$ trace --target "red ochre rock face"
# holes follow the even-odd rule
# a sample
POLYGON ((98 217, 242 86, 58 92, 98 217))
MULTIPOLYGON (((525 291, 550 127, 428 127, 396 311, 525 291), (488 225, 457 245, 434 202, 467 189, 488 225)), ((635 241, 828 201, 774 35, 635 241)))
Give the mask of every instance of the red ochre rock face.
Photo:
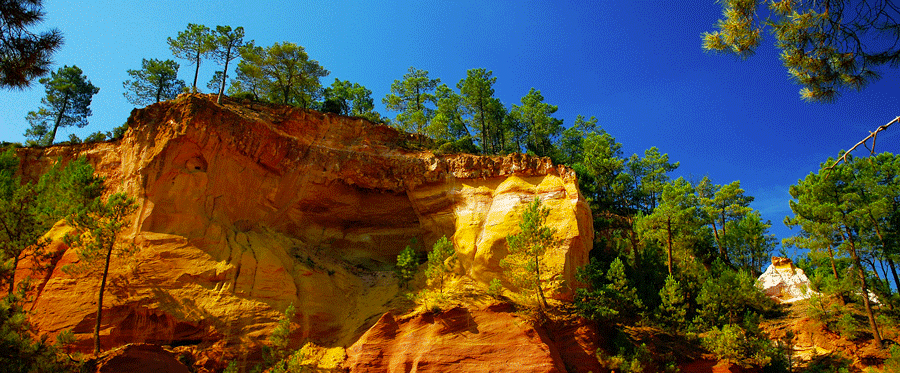
MULTIPOLYGON (((105 299, 100 342, 105 350, 132 342, 176 346, 218 342, 231 357, 256 355, 288 305, 296 306, 294 339, 330 347, 350 347, 378 319, 373 328, 382 328, 398 289, 391 273, 397 254, 416 237, 422 253, 443 235, 454 242, 459 258, 456 275, 477 287, 503 275, 499 262, 506 254, 506 236, 518 232, 519 218, 526 205, 538 197, 551 212, 547 221, 561 244, 547 251, 544 260, 555 267, 547 276, 561 279, 564 286, 550 292, 553 298, 571 299, 577 268, 587 263, 593 239, 591 216, 572 170, 552 164, 549 159, 516 154, 506 156, 442 155, 408 149, 418 138, 369 121, 284 106, 226 100, 221 106, 205 95, 182 95, 178 99, 133 110, 125 138, 114 142, 20 150, 22 176, 33 181, 54 162, 84 155, 105 179, 110 192, 124 192, 136 198, 139 206, 121 240, 141 249, 130 259, 113 258, 105 299)), ((52 249, 58 254, 49 273, 37 277, 31 318, 41 332, 53 335, 68 329, 74 330, 79 350, 90 351, 99 275, 68 275, 61 266, 78 261, 77 255, 58 240, 68 228, 60 223, 48 235, 57 239, 52 249)), ((536 354, 553 355, 541 345, 541 333, 520 328, 513 337, 497 328, 495 340, 520 340, 536 354)), ((469 311, 467 318, 478 320, 485 331, 495 322, 514 323, 509 315, 492 322, 482 311, 469 311)), ((445 338, 437 351, 449 355, 464 339, 445 338)), ((543 371, 554 371, 560 364, 536 364, 543 371)), ((19 280, 33 273, 24 265, 17 273, 19 280)))

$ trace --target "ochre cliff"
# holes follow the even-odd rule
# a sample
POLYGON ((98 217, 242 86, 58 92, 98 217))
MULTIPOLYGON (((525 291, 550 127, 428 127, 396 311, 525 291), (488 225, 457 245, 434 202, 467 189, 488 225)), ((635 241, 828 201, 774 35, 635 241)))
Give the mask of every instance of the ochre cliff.
MULTIPOLYGON (((133 111, 125 137, 117 142, 20 150, 23 176, 34 179, 54 162, 84 155, 105 178, 110 191, 123 191, 136 198, 140 206, 124 239, 141 249, 131 260, 113 259, 100 337, 104 349, 135 342, 177 346, 215 343, 223 355, 219 359, 251 359, 289 304, 296 306, 297 344, 309 341, 328 347, 351 347, 370 327, 385 328, 385 312, 396 311, 397 284, 390 271, 398 253, 416 237, 423 252, 444 235, 453 240, 460 258, 456 273, 473 290, 502 275, 498 262, 506 253, 506 235, 517 233, 518 218, 525 206, 536 197, 552 211, 548 220, 561 244, 546 253, 545 260, 556 266, 561 285, 551 296, 570 299, 576 268, 586 264, 593 239, 589 208, 577 190, 574 172, 542 158, 516 154, 507 156, 437 155, 430 152, 409 150, 406 144, 416 144, 417 138, 367 121, 283 106, 227 101, 220 106, 204 95, 188 95, 133 111)), ((77 261, 77 255, 57 240, 52 246, 59 254, 50 273, 40 277, 31 310, 38 329, 52 335, 73 328, 80 348, 89 349, 99 276, 64 274, 61 266, 77 261)), ((524 328, 496 340, 523 338, 531 341, 534 352, 553 353, 537 332, 524 328)), ((560 370, 561 361, 550 356, 542 371, 560 370)), ((488 321, 485 311, 474 311, 469 319, 488 321)), ((59 224, 48 235, 59 238, 67 228, 59 224)), ((439 347, 452 349, 453 339, 447 336, 439 347)), ((366 360, 348 349, 348 361, 366 360)), ((16 274, 24 278, 31 271, 24 265, 16 274)))

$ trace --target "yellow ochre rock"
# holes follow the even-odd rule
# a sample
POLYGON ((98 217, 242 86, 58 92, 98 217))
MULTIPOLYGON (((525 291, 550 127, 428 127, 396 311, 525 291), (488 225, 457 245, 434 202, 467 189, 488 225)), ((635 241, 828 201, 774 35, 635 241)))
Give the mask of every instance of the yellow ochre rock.
MULTIPOLYGON (((297 340, 308 340, 325 347, 348 347, 391 306, 389 302, 397 296, 397 284, 391 272, 399 252, 416 237, 422 256, 442 235, 452 239, 460 256, 458 273, 484 285, 503 274, 497 262, 506 254, 506 236, 517 233, 520 214, 528 203, 538 197, 551 212, 548 222, 556 231, 560 245, 549 250, 544 259, 559 269, 549 277, 560 277, 565 285, 550 294, 559 299, 572 297, 575 269, 587 263, 594 235, 588 205, 579 193, 574 172, 545 158, 515 154, 506 156, 442 155, 408 149, 419 138, 365 120, 276 105, 224 99, 222 106, 206 95, 182 95, 178 99, 133 110, 125 138, 116 142, 20 150, 22 176, 33 181, 55 161, 87 156, 112 192, 125 192, 137 199, 139 207, 123 240, 141 248, 131 260, 113 259, 105 299, 100 343, 106 349, 132 342, 180 345, 223 340, 235 351, 257 351, 290 303, 296 307, 297 340)), ((98 274, 67 275, 60 267, 78 260, 76 253, 62 246, 49 275, 41 275, 32 309, 39 332, 53 335, 69 328, 75 332, 78 348, 89 351, 99 278, 98 274)), ((30 269, 21 269, 18 278, 24 278, 30 269)))

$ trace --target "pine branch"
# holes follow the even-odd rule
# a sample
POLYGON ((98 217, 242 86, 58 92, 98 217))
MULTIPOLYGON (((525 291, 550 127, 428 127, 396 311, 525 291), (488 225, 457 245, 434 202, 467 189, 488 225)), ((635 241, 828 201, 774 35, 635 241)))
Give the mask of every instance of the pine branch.
POLYGON ((847 151, 830 166, 825 169, 830 170, 837 166, 841 161, 846 162, 846 157, 854 150, 859 146, 863 145, 869 150, 873 156, 875 152, 875 144, 877 137, 878 133, 885 130, 890 126, 895 123, 900 122, 900 115, 891 121, 886 124, 879 126, 874 132, 870 132, 869 136, 865 138, 857 143, 847 151), (866 143, 871 137, 872 141, 872 148, 870 149, 866 143))

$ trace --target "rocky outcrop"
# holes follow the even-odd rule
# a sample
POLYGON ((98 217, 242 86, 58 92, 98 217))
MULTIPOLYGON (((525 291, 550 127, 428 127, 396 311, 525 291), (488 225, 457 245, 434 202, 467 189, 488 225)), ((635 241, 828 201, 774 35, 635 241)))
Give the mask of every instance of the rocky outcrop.
MULTIPOLYGON (((103 348, 138 342, 180 345, 214 342, 225 343, 224 351, 256 351, 290 303, 297 307, 295 340, 311 340, 322 346, 350 346, 373 323, 391 308, 398 289, 390 271, 398 253, 415 237, 422 252, 443 235, 453 240, 460 257, 457 273, 483 285, 502 274, 498 262, 506 253, 505 237, 517 231, 518 218, 527 203, 538 198, 552 211, 548 220, 561 244, 546 253, 545 261, 554 265, 564 286, 553 293, 556 298, 571 298, 575 269, 587 262, 593 239, 590 213, 571 170, 553 165, 548 159, 515 154, 507 156, 440 155, 408 149, 405 144, 416 144, 413 137, 367 121, 277 105, 226 101, 222 106, 202 95, 188 95, 132 112, 126 136, 120 142, 21 150, 23 176, 34 179, 56 160, 85 155, 114 191, 122 191, 136 197, 140 206, 123 241, 141 249, 130 259, 113 258, 104 308, 101 337, 103 348)), ((98 279, 90 274, 68 275, 60 267, 78 261, 76 254, 57 241, 58 256, 49 275, 42 276, 32 308, 38 329, 51 335, 72 328, 82 349, 89 349, 98 279)), ((50 235, 58 238, 66 226, 57 226, 50 235)))
POLYGON ((595 331, 589 326, 575 324, 569 335, 548 331, 545 327, 533 326, 526 318, 511 312, 510 305, 494 305, 482 310, 470 310, 459 306, 439 313, 430 312, 402 317, 397 317, 390 313, 384 314, 347 352, 349 357, 344 366, 351 372, 445 372, 449 371, 474 372, 575 372, 601 371, 597 359, 593 356, 597 348, 595 331))
POLYGON ((816 292, 809 288, 809 280, 802 269, 797 268, 789 258, 776 257, 772 257, 772 263, 762 275, 758 278, 757 282, 767 296, 780 303, 792 303, 800 300, 809 299, 810 295, 816 292))
POLYGON ((150 344, 130 344, 110 351, 97 362, 97 373, 117 373, 121 372, 140 373, 190 373, 189 368, 176 359, 174 354, 165 350, 159 346, 150 344))

